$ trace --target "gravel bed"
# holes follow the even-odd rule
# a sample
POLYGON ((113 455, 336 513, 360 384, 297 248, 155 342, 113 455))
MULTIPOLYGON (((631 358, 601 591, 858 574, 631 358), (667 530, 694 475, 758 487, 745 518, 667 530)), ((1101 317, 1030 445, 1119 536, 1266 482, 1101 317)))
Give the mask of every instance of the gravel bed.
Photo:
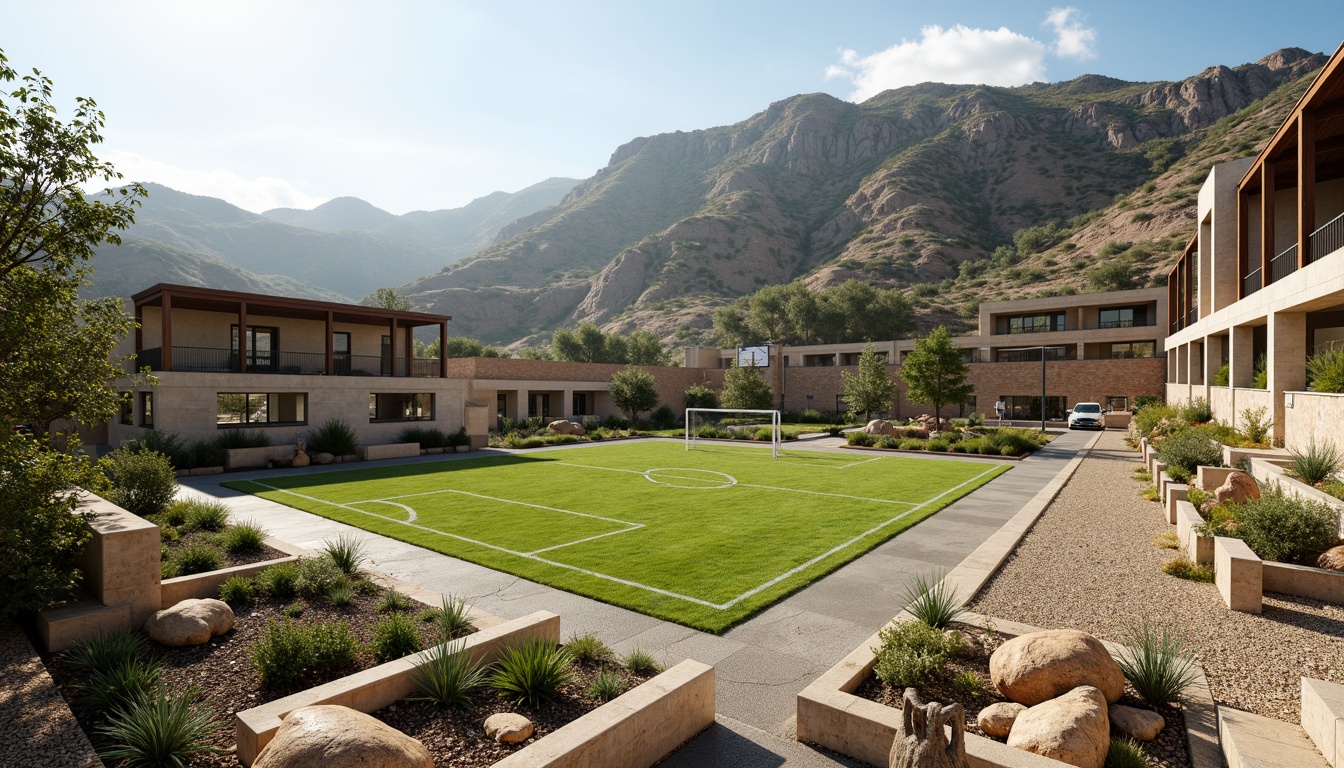
POLYGON ((1133 470, 1140 466, 1138 454, 1125 446, 1121 432, 1106 432, 1055 501, 1051 504, 1008 561, 969 607, 979 613, 1047 628, 1077 628, 1112 641, 1122 641, 1130 627, 1145 618, 1182 628, 1196 647, 1216 703, 1294 723, 1299 721, 1301 676, 1344 683, 1344 607, 1299 597, 1266 593, 1262 615, 1229 611, 1212 584, 1185 581, 1163 573, 1159 567, 1176 553, 1154 547, 1153 536, 1175 530, 1166 522, 1162 505, 1139 498, 1145 484, 1133 480, 1133 470))
POLYGON ((103 765, 24 632, 14 623, 0 621, 0 766, 31 766, 35 768, 95 768, 103 765))
MULTIPOLYGON (((992 683, 989 671, 989 655, 1006 639, 979 628, 966 625, 953 625, 971 639, 964 655, 949 660, 944 674, 918 687, 922 700, 946 704, 957 702, 963 705, 967 732, 1004 743, 1008 739, 992 737, 980 730, 977 719, 980 711, 991 704, 1011 701, 999 693, 992 683), (978 686, 973 690, 954 684, 957 673, 973 673, 978 680, 978 686)), ((1155 708, 1140 699, 1132 689, 1128 688, 1118 703, 1135 708, 1156 711, 1163 716, 1166 726, 1153 742, 1138 742, 1147 754, 1149 768, 1188 768, 1191 764, 1186 743, 1184 719, 1181 710, 1173 707, 1155 708)), ((854 691, 855 695, 898 709, 903 707, 903 689, 897 689, 871 676, 854 691)))
MULTIPOLYGON (((436 766, 470 767, 490 765, 599 707, 603 702, 587 695, 586 690, 602 668, 598 664, 573 666, 574 678, 562 688, 556 700, 539 706, 515 705, 489 689, 476 692, 471 706, 459 710, 443 709, 424 701, 405 701, 374 713, 375 717, 424 743, 433 757, 436 766), (484 733, 483 723, 491 714, 513 712, 527 717, 534 725, 534 735, 524 742, 512 745, 496 743, 484 733)), ((622 693, 646 680, 614 665, 607 667, 619 671, 625 683, 622 693)))

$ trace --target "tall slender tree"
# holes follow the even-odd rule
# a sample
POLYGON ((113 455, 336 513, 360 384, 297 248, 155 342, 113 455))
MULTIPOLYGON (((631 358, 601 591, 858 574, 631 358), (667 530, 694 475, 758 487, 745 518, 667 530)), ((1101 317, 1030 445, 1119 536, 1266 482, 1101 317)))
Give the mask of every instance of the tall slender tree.
POLYGON ((974 387, 966 383, 969 369, 962 357, 961 350, 952 343, 951 336, 946 327, 940 325, 924 337, 916 340, 914 350, 907 355, 899 370, 899 374, 908 386, 908 398, 915 403, 928 403, 932 405, 937 427, 941 427, 940 412, 943 405, 965 402, 974 391, 974 387))
POLYGON ((886 357, 878 353, 874 344, 868 343, 860 356, 858 376, 845 371, 840 372, 843 395, 843 400, 853 414, 860 415, 866 420, 875 412, 888 412, 896 393, 896 384, 888 377, 886 357))

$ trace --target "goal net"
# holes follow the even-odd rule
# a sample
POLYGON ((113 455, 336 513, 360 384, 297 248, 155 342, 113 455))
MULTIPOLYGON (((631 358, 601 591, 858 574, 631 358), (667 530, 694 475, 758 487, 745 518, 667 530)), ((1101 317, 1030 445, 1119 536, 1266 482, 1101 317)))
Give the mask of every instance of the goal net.
POLYGON ((694 450, 698 442, 704 440, 736 440, 761 444, 768 442, 771 448, 772 456, 778 458, 781 451, 781 418, 779 410, 748 410, 713 408, 688 408, 685 412, 685 441, 687 450, 694 450))

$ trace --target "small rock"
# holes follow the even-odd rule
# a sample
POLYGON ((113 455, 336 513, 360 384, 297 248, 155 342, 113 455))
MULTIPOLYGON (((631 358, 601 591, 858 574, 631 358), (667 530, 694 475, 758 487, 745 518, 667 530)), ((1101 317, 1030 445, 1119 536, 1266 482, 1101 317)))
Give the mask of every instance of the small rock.
POLYGON ((523 742, 533 734, 534 728, 532 722, 524 716, 514 713, 498 713, 491 716, 485 720, 484 727, 486 734, 498 743, 513 744, 523 742))
POLYGON ((333 463, 335 459, 334 454, 322 452, 316 454, 313 458, 314 462, 319 465, 327 465, 333 463))
POLYGON ((1324 569, 1339 571, 1344 571, 1344 545, 1340 545, 1327 550, 1318 558, 1317 566, 1324 569))
POLYGON ((1024 705, 1013 702, 999 702, 991 705, 981 710, 977 716, 977 724, 984 733, 992 737, 1000 738, 1008 736, 1017 717, 1028 708, 1024 705))
POLYGON ((1029 708, 1017 717, 1008 738, 1008 745, 1070 764, 1079 768, 1103 768, 1110 743, 1107 703, 1100 690, 1092 686, 1080 686, 1061 696, 1029 708))
POLYGON ((308 768, 315 765, 324 768, 432 768, 433 760, 427 748, 420 742, 368 715, 343 706, 319 705, 298 708, 284 718, 274 737, 258 755, 252 768, 308 768))
POLYGON ((1111 725, 1120 732, 1139 740, 1146 741, 1153 741, 1165 726, 1165 720, 1161 715, 1153 711, 1140 709, 1112 703, 1109 708, 1109 717, 1111 725))
POLYGON ((995 650, 990 659, 990 674, 996 688, 1007 698, 1030 707, 1041 703, 1084 685, 1099 688, 1108 703, 1117 701, 1123 693, 1125 682, 1123 672, 1102 643, 1090 634, 1075 630, 1047 630, 1014 637, 995 650))
POLYGON ((1249 500, 1261 498, 1261 492, 1255 480, 1248 474, 1238 471, 1234 471, 1228 475, 1223 484, 1214 491, 1215 504, 1221 504, 1227 502, 1231 502, 1235 504, 1244 504, 1249 500))
POLYGON ((234 614, 225 602, 214 599, 190 599, 181 601, 170 608, 159 611, 145 621, 144 630, 151 639, 163 645, 175 647, 193 645, 202 645, 210 641, 211 637, 221 635, 230 630, 234 623, 234 614))

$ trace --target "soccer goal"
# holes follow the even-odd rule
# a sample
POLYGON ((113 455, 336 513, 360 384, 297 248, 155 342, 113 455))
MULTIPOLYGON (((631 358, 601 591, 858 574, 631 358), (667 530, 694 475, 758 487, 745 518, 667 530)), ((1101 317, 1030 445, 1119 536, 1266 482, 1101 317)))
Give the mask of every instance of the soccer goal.
POLYGON ((688 408, 685 412, 685 441, 687 450, 694 450, 699 439, 738 439, 746 441, 754 440, 756 435, 763 429, 768 429, 772 456, 778 458, 781 452, 781 416, 778 410, 748 410, 713 408, 688 408))

